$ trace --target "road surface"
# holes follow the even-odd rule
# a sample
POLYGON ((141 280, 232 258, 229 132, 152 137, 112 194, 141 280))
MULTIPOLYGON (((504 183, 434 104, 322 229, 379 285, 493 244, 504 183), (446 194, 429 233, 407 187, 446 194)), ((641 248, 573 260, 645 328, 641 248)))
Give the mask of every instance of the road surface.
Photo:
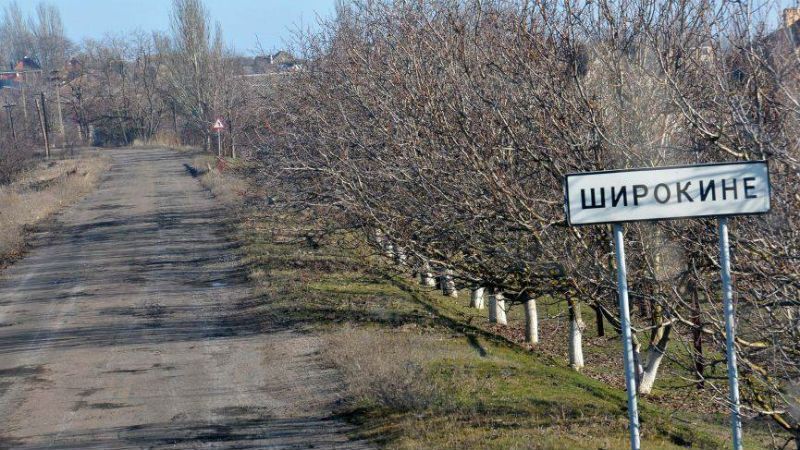
POLYGON ((0 449, 237 448, 363 448, 365 444, 348 440, 349 427, 330 416, 339 381, 319 360, 319 343, 311 336, 276 328, 247 309, 254 300, 226 229, 220 205, 188 174, 185 165, 193 156, 160 149, 108 149, 114 161, 98 190, 35 233, 29 254, 0 274, 0 449))

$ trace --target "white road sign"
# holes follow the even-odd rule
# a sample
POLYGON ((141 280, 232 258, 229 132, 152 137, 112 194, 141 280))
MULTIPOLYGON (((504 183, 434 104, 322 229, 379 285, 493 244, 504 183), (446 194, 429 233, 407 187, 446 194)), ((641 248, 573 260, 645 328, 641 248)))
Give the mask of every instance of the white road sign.
POLYGON ((217 118, 215 122, 211 128, 215 131, 220 131, 224 129, 225 127, 224 123, 222 118, 217 118))
POLYGON ((595 172, 567 175, 565 182, 566 213, 569 225, 593 224, 676 218, 719 216, 765 213, 770 210, 770 185, 766 161, 749 161, 745 162, 711 164, 677 167, 649 168, 595 172))

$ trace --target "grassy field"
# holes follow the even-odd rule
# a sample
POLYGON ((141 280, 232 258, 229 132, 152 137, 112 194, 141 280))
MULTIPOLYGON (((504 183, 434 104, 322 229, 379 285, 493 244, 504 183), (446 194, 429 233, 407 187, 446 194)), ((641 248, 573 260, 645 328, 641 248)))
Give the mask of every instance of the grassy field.
MULTIPOLYGON (((322 240, 312 237, 309 219, 278 205, 242 208, 237 221, 244 254, 259 296, 255 308, 272 322, 320 335, 327 344, 323 357, 341 372, 347 389, 338 405, 338 413, 358 426, 359 433, 390 449, 451 449, 474 448, 499 449, 622 449, 628 447, 626 396, 621 387, 621 356, 614 331, 601 338, 588 326, 585 347, 589 376, 567 368, 562 306, 558 301, 541 300, 543 344, 534 350, 519 343, 522 308, 511 311, 509 328, 501 330, 486 323, 485 312, 469 308, 468 291, 455 299, 419 287, 409 275, 366 251, 354 235, 334 235, 322 240), (620 367, 615 374, 602 373, 620 367)), ((715 406, 705 411, 690 407, 698 403, 696 391, 687 388, 674 395, 663 389, 653 396, 656 402, 640 401, 643 449, 725 448, 730 446, 727 416, 715 406)), ((750 423, 746 429, 746 448, 767 448, 771 439, 764 426, 750 423)), ((214 179, 203 182, 220 195, 226 185, 242 187, 234 182, 214 179)), ((680 381, 666 372, 663 385, 680 381)))

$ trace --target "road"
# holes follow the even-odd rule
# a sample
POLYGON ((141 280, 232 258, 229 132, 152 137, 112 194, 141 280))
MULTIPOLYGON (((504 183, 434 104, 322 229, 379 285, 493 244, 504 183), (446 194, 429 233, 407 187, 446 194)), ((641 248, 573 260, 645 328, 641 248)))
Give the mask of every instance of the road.
POLYGON ((319 361, 319 342, 312 336, 276 327, 248 310, 254 299, 224 221, 224 210, 185 169, 192 156, 161 149, 108 149, 114 162, 97 190, 35 233, 29 254, 0 274, 0 449, 237 448, 364 448, 365 444, 348 440, 349 427, 330 415, 340 385, 336 374, 319 361))

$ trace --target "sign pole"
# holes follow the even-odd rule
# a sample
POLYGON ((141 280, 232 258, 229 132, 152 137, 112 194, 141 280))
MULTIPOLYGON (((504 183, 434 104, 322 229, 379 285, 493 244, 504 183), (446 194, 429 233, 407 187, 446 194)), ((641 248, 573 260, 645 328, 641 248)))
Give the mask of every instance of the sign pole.
POLYGON ((735 346, 735 328, 730 267, 730 257, 728 233, 728 217, 719 217, 718 222, 719 244, 722 286, 723 290, 723 306, 725 322, 727 362, 729 385, 729 398, 731 410, 731 420, 733 443, 733 450, 742 450, 742 427, 740 413, 740 406, 737 362, 735 346))
POLYGON ((624 245, 623 228, 621 224, 614 223, 613 230, 617 269, 618 292, 621 326, 626 383, 631 450, 640 450, 639 422, 636 393, 636 376, 634 366, 633 352, 628 295, 627 276, 624 245))
POLYGON ((218 147, 218 156, 220 157, 222 156, 221 145, 221 133, 219 129, 217 129, 218 147))
POLYGON ((767 160, 663 167, 626 169, 566 174, 564 181, 565 208, 567 223, 571 226, 599 224, 612 224, 617 265, 620 324, 623 343, 631 445, 632 450, 640 450, 640 426, 637 409, 636 373, 635 368, 628 295, 622 223, 633 221, 712 217, 718 218, 719 246, 723 301, 733 443, 733 450, 742 450, 742 429, 735 342, 735 320, 731 281, 728 227, 728 216, 769 213, 771 190, 767 160))

